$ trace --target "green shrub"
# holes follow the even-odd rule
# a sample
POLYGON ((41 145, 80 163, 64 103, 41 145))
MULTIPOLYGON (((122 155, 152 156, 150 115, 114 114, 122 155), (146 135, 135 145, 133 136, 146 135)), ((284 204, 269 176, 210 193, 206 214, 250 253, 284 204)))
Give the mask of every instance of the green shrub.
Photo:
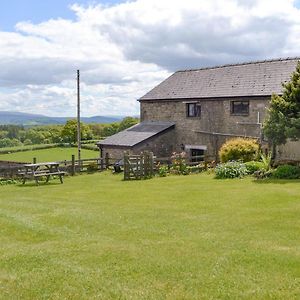
POLYGON ((280 165, 282 166, 278 166, 278 168, 273 172, 272 176, 273 178, 282 179, 300 179, 300 167, 291 165, 280 165))
POLYGON ((227 142, 223 144, 219 152, 219 155, 221 162, 236 161, 240 160, 244 162, 255 160, 258 156, 259 146, 256 140, 252 139, 236 138, 234 139, 228 140, 227 142))
POLYGON ((252 174, 257 171, 264 170, 265 168, 265 164, 263 162, 259 161, 248 161, 250 162, 246 162, 245 164, 248 174, 252 174))
POLYGON ((32 141, 29 139, 26 139, 26 141, 25 139, 23 143, 26 147, 28 145, 32 145, 32 141))
POLYGON ((190 166, 187 167, 189 173, 199 173, 206 170, 204 163, 202 164, 201 164, 190 166))
POLYGON ((217 165, 215 169, 216 178, 218 179, 233 178, 241 178, 246 175, 248 174, 247 169, 244 163, 239 162, 235 161, 229 161, 231 162, 222 163, 217 165))
POLYGON ((271 170, 272 154, 270 151, 268 154, 266 154, 260 153, 260 157, 262 162, 264 166, 264 169, 267 171, 271 170))
POLYGON ((169 169, 167 165, 159 165, 158 168, 158 173, 159 177, 166 177, 169 171, 169 169))
POLYGON ((0 185, 5 185, 16 184, 17 182, 16 180, 12 179, 0 178, 0 185))

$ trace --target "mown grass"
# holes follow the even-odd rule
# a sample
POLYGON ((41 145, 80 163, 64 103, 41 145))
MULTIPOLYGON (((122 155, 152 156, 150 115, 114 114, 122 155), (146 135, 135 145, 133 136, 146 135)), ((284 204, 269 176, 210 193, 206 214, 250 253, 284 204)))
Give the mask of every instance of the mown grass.
MULTIPOLYGON (((72 155, 75 155, 77 159, 77 148, 73 147, 67 148, 69 147, 55 147, 57 148, 44 149, 34 150, 30 151, 18 152, 7 154, 0 154, 0 160, 14 161, 25 162, 32 162, 34 157, 36 157, 38 162, 58 161, 67 160, 71 160, 72 155)), ((81 158, 85 159, 90 158, 95 158, 99 157, 99 153, 93 150, 81 149, 81 158)))
POLYGON ((141 181, 124 182, 121 175, 102 174, 84 175, 66 179, 64 185, 56 184, 53 179, 50 184, 38 186, 33 185, 0 187, 1 224, 0 291, 3 299, 299 299, 300 291, 300 181, 262 181, 258 184, 249 178, 241 180, 216 180, 208 175, 177 176, 141 181))

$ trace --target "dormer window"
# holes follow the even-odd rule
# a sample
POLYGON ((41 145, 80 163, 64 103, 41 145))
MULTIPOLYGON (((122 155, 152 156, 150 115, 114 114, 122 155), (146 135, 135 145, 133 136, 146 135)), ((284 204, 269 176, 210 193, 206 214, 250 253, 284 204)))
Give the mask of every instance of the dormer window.
POLYGON ((234 115, 249 115, 249 101, 231 101, 231 114, 234 115))
POLYGON ((200 117, 201 115, 201 107, 199 103, 187 103, 186 106, 187 117, 200 117))

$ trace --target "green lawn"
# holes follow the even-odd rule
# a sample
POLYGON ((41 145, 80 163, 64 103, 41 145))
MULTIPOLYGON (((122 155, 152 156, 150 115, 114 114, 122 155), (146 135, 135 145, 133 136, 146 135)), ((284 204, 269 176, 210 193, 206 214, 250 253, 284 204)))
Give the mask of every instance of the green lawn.
MULTIPOLYGON (((53 161, 71 160, 72 154, 77 155, 77 148, 58 147, 56 148, 45 149, 11 153, 9 154, 0 154, 0 160, 16 161, 25 162, 32 162, 34 157, 36 157, 38 162, 53 161)), ((99 152, 85 149, 81 149, 81 158, 99 158, 99 152)))
POLYGON ((48 185, 0 186, 1 233, 0 238, 0 299, 300 299, 300 181, 265 181, 255 182, 249 178, 241 180, 215 180, 209 175, 174 176, 143 181, 124 182, 121 175, 101 174, 68 177, 62 185, 53 180, 48 185))

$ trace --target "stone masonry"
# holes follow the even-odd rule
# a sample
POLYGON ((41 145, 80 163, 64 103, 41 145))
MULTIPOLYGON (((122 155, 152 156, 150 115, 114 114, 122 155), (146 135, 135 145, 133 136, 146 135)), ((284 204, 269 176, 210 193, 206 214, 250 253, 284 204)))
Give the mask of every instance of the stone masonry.
POLYGON ((175 130, 171 129, 159 135, 149 139, 142 143, 136 145, 132 147, 108 146, 102 146, 103 156, 104 158, 108 154, 109 157, 113 159, 122 159, 123 157, 124 151, 128 151, 131 154, 139 154, 143 151, 148 150, 146 151, 151 151, 158 157, 169 157, 174 150, 175 130))
POLYGON ((206 158, 210 160, 216 159, 217 153, 220 147, 226 140, 235 136, 243 136, 260 138, 261 132, 259 123, 264 119, 267 105, 270 97, 244 97, 239 99, 234 98, 226 99, 201 99, 170 101, 165 100, 153 101, 140 101, 141 117, 141 121, 172 121, 176 123, 175 128, 175 137, 173 141, 173 149, 181 152, 184 145, 202 145, 207 147, 206 158), (249 101, 249 115, 232 115, 231 112, 230 102, 240 100, 249 101), (186 109, 187 103, 191 103, 197 101, 201 106, 201 117, 187 117, 186 109))

